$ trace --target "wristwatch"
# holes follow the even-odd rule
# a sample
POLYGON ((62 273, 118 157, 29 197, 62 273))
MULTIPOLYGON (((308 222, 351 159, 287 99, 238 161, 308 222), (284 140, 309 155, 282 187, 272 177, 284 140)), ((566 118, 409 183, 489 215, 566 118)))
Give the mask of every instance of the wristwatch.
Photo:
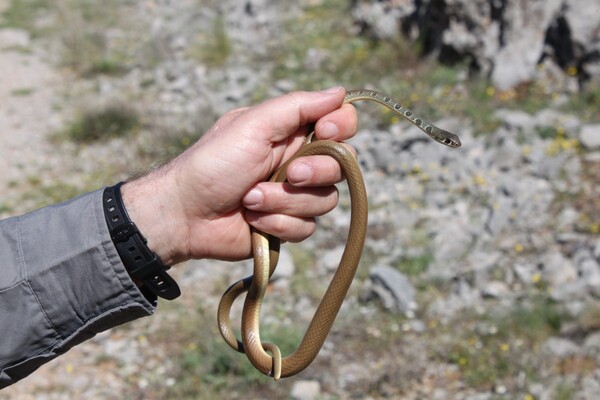
POLYGON ((150 294, 150 298, 158 296, 170 300, 177 298, 181 294, 179 286, 171 276, 166 272, 170 267, 163 264, 157 255, 148 248, 147 241, 129 217, 122 200, 120 188, 125 182, 121 182, 105 189, 103 195, 103 207, 111 238, 123 263, 133 280, 141 283, 140 288, 145 295, 150 294))

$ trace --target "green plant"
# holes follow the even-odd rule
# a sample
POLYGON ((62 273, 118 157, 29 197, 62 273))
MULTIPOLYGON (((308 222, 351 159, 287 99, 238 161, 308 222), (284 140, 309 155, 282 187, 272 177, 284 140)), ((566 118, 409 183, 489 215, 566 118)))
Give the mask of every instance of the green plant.
POLYGON ((223 66, 229 58, 232 52, 232 44, 229 38, 226 27, 225 20, 221 15, 214 19, 211 32, 207 33, 202 33, 197 36, 196 41, 190 48, 189 53, 190 57, 194 58, 208 66, 214 68, 223 66))
POLYGON ((566 314, 560 309, 558 304, 545 297, 532 298, 531 304, 517 306, 508 316, 508 318, 500 318, 500 326, 504 328, 508 332, 509 330, 523 336, 532 341, 538 341, 542 338, 558 333, 563 323, 567 318, 566 314))
POLYGON ((116 56, 111 57, 102 58, 92 62, 89 68, 88 72, 93 75, 97 74, 114 75, 118 75, 122 73, 126 72, 127 68, 123 62, 116 56))
POLYGON ((551 139, 556 137, 556 130, 554 127, 548 126, 542 126, 544 127, 540 127, 536 128, 538 136, 543 139, 551 139))
POLYGON ((8 8, 3 14, 3 19, 0 23, 0 27, 7 26, 28 30, 34 37, 52 33, 59 38, 62 45, 62 64, 82 75, 109 74, 113 75, 122 73, 128 69, 126 61, 128 42, 122 40, 117 42, 108 40, 111 31, 120 29, 121 16, 126 14, 127 4, 116 0, 99 1, 95 0, 59 0, 55 1, 41 0, 12 0, 8 8), (43 21, 43 25, 39 22, 42 16, 51 16, 43 21))
MULTIPOLYGON (((169 308, 168 313, 177 316, 172 323, 163 326, 150 340, 166 343, 166 352, 174 362, 174 369, 169 375, 177 384, 168 387, 157 384, 152 393, 159 398, 204 399, 231 397, 233 388, 240 388, 250 398, 260 397, 281 398, 286 390, 285 383, 275 386, 270 385, 272 381, 256 370, 244 355, 233 350, 222 340, 214 322, 214 310, 200 305, 195 310, 174 304, 162 304, 169 308)), ((264 323, 261 327, 261 340, 275 342, 286 356, 298 346, 302 330, 292 325, 273 325, 264 323)))
POLYGON ((51 2, 47 0, 12 0, 7 8, 2 15, 2 20, 0 20, 0 27, 12 27, 26 30, 35 35, 39 33, 36 24, 36 20, 51 7, 51 2))
POLYGON ((429 266, 433 260, 433 255, 429 253, 421 255, 412 257, 405 257, 398 261, 397 268, 402 272, 410 276, 416 276, 421 274, 426 271, 429 266))
POLYGON ((34 89, 32 88, 28 88, 22 87, 24 88, 18 88, 11 91, 11 95, 14 96, 19 97, 23 97, 31 95, 34 91, 34 89))
POLYGON ((136 111, 120 104, 112 104, 104 108, 84 112, 69 125, 65 131, 65 135, 68 139, 78 143, 88 143, 100 140, 127 136, 139 130, 140 126, 140 120, 136 111))
POLYGON ((53 4, 53 10, 57 18, 57 25, 68 27, 64 29, 58 29, 58 35, 62 44, 62 64, 85 76, 89 76, 98 74, 115 75, 128 71, 127 61, 128 41, 126 37, 118 41, 110 40, 110 33, 121 30, 122 15, 127 13, 126 5, 115 0, 110 0, 102 2, 91 0, 78 1, 72 0, 60 0, 53 4))
POLYGON ((600 330, 600 302, 592 302, 588 304, 578 319, 578 323, 584 331, 600 330))
POLYGON ((482 318, 476 315, 463 316, 459 322, 463 327, 453 339, 447 352, 446 359, 459 367, 464 379, 471 387, 489 387, 501 381, 509 381, 521 371, 525 371, 530 376, 535 375, 540 360, 535 357, 535 353, 540 343, 549 337, 558 333, 566 317, 556 304, 543 297, 537 297, 528 302, 496 314, 488 314, 482 318), (522 357, 521 353, 525 348, 530 353, 530 357, 522 357))
POLYGON ((292 246, 286 245, 290 252, 294 261, 295 271, 290 280, 290 289, 292 294, 296 296, 307 296, 316 301, 320 300, 327 287, 328 283, 321 280, 316 284, 314 276, 310 273, 314 270, 315 262, 316 262, 314 253, 303 248, 299 245, 292 246))
POLYGON ((555 391, 555 395, 553 398, 556 400, 570 400, 574 398, 577 392, 577 391, 573 384, 568 382, 561 382, 556 386, 555 391))
MULTIPOLYGON (((398 82, 403 82, 407 77, 401 75, 403 67, 416 64, 418 52, 410 42, 401 37, 383 41, 355 34, 352 19, 348 14, 348 3, 344 0, 325 0, 307 6, 301 15, 294 14, 281 24, 282 30, 275 40, 267 44, 273 61, 273 80, 281 79, 294 82, 295 86, 304 89, 321 89, 329 86, 342 84, 351 89, 379 83, 384 78, 389 78, 389 82, 394 86, 398 82)), ((387 87, 389 94, 397 93, 387 87)))
POLYGON ((12 212, 12 207, 7 203, 2 202, 1 204, 0 202, 0 215, 5 213, 9 213, 12 212))
POLYGON ((44 186, 41 182, 35 183, 30 178, 30 184, 37 187, 33 190, 28 192, 23 196, 23 200, 26 201, 32 202, 34 207, 39 208, 47 205, 54 204, 65 201, 83 193, 85 191, 80 188, 71 184, 60 181, 45 185, 44 186))
POLYGON ((600 88, 596 85, 590 85, 582 91, 578 93, 570 95, 567 102, 563 107, 565 111, 574 113, 579 116, 584 120, 597 122, 600 120, 597 112, 600 107, 600 88))

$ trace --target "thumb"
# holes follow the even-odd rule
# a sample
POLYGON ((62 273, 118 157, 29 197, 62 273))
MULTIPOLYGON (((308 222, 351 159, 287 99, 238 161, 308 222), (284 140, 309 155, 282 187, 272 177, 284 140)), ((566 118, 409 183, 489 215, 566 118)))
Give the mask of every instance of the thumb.
POLYGON ((283 96, 267 100, 254 108, 251 119, 246 123, 255 128, 253 131, 261 135, 260 139, 266 140, 274 143, 283 140, 295 132, 299 127, 315 122, 325 115, 339 108, 342 104, 346 92, 343 87, 334 87, 326 90, 309 92, 303 91, 292 92, 283 96))

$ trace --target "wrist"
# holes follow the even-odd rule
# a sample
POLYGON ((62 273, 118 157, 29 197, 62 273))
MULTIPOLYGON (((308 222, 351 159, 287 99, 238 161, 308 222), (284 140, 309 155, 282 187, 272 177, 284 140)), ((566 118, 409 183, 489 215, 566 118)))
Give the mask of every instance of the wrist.
POLYGON ((121 194, 124 205, 130 217, 147 241, 148 248, 154 252, 165 265, 172 265, 186 260, 184 248, 184 242, 182 233, 185 229, 186 224, 176 211, 176 196, 169 196, 170 188, 169 180, 155 172, 121 185, 121 194))
POLYGON ((104 189, 102 202, 106 221, 111 238, 125 268, 133 280, 141 289, 148 300, 155 304, 157 296, 170 300, 174 299, 180 295, 180 290, 177 284, 166 271, 170 268, 164 265, 159 256, 148 247, 147 241, 129 215, 122 198, 121 189, 123 182, 104 189))

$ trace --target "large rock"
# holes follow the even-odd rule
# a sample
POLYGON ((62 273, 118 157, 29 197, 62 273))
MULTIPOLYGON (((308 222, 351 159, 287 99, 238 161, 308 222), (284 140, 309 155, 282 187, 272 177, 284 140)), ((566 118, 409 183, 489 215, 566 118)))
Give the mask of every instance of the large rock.
POLYGON ((412 40, 419 40, 423 45, 425 53, 435 53, 442 61, 455 62, 462 60, 473 61, 475 68, 491 78, 494 85, 501 89, 509 89, 522 83, 548 77, 538 71, 538 64, 547 65, 553 74, 562 74, 565 79, 559 84, 564 88, 574 88, 565 81, 577 83, 590 76, 600 80, 600 61, 596 55, 600 50, 600 4, 594 1, 580 0, 507 0, 503 1, 473 0, 420 1, 414 0, 360 0, 354 2, 354 16, 364 29, 376 38, 389 39, 394 25, 392 18, 396 18, 399 28, 396 34, 407 33, 412 40), (377 17, 385 14, 385 18, 377 17))
POLYGON ((545 43, 545 33, 561 7, 562 0, 516 0, 507 2, 501 21, 503 28, 499 33, 498 38, 500 49, 493 57, 492 81, 497 88, 507 89, 524 82, 531 81, 536 71, 536 67, 543 54, 545 43))
POLYGON ((408 278, 396 269, 385 265, 381 265, 373 268, 370 275, 370 281, 366 283, 363 289, 362 300, 379 299, 384 307, 393 312, 406 314, 414 311, 417 307, 415 301, 415 290, 408 278))

